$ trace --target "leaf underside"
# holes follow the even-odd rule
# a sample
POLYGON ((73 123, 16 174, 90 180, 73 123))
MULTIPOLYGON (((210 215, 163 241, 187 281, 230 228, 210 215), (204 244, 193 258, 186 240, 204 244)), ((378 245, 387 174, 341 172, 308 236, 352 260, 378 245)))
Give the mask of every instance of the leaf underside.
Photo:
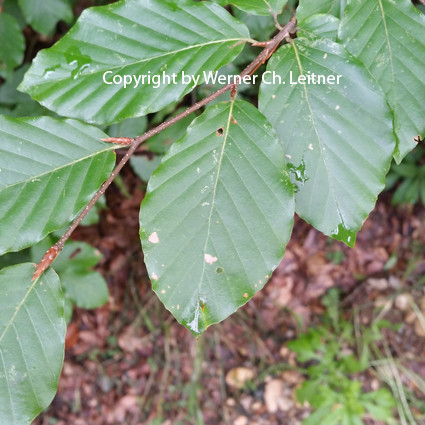
POLYGON ((214 104, 189 127, 185 136, 174 144, 149 182, 147 194, 141 206, 140 221, 140 234, 147 266, 154 291, 178 321, 184 325, 195 335, 201 334, 210 325, 225 319, 261 289, 281 260, 293 226, 293 192, 285 166, 284 156, 273 128, 254 106, 242 101, 214 104))
POLYGON ((0 253, 20 250, 36 243, 53 231, 60 229, 71 221, 87 203, 95 192, 109 175, 115 163, 114 146, 99 141, 107 136, 98 129, 73 120, 57 120, 49 117, 31 118, 11 118, 0 115, 0 229, 0 253))
POLYGON ((394 126, 398 139, 398 145, 394 156, 397 162, 401 161, 407 153, 415 147, 414 138, 418 135, 425 136, 425 80, 424 76, 425 64, 425 16, 417 10, 409 0, 373 0, 367 1, 353 0, 349 4, 341 24, 339 37, 349 51, 362 61, 380 84, 384 91, 394 115, 394 126))
POLYGON ((64 319, 64 303, 59 280, 55 272, 50 269, 40 278, 31 283, 31 278, 35 269, 33 264, 28 263, 6 268, 0 271, 0 424, 19 425, 30 424, 33 418, 49 405, 55 394, 63 362, 66 325, 64 319))
POLYGON ((181 80, 182 70, 187 75, 202 75, 203 71, 213 71, 230 62, 242 51, 244 41, 249 37, 247 27, 232 17, 223 7, 207 2, 198 3, 184 0, 177 3, 169 0, 125 0, 109 5, 85 10, 71 30, 55 46, 39 52, 19 89, 28 93, 46 107, 62 115, 82 119, 90 123, 107 124, 157 111, 177 100, 193 89, 193 82, 183 84, 181 80), (114 76, 145 76, 145 82, 136 87, 134 82, 125 88, 120 84, 105 84, 103 76, 106 71, 110 71, 105 80, 110 83, 114 76), (176 73, 176 84, 164 80, 158 87, 148 76, 171 76, 176 73))
POLYGON ((259 108, 269 120, 276 130, 288 160, 288 166, 296 191, 296 212, 320 231, 352 246, 355 241, 355 235, 374 206, 377 196, 384 187, 384 179, 389 167, 395 143, 390 112, 381 89, 357 60, 349 55, 342 46, 325 39, 310 40, 299 38, 279 49, 269 62, 267 69, 281 77, 286 84, 261 84, 259 108), (334 84, 322 79, 323 84, 290 84, 298 81, 298 76, 310 74, 335 77, 334 84), (340 84, 336 84, 338 75, 341 75, 340 84))

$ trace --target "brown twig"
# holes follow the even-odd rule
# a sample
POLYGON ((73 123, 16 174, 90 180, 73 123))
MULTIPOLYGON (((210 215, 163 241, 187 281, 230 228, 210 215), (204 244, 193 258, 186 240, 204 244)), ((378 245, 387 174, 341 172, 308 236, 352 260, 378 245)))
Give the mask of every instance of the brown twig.
MULTIPOLYGON (((211 102, 229 90, 235 91, 238 86, 231 82, 202 100, 194 104, 178 115, 162 123, 156 127, 133 139, 127 138, 108 138, 104 141, 121 144, 131 144, 125 155, 120 161, 109 177, 102 185, 81 213, 77 217, 57 243, 50 248, 45 254, 40 262, 36 267, 32 280, 37 279, 51 264, 59 254, 64 247, 65 243, 87 214, 105 192, 121 170, 140 145, 153 136, 157 134, 211 102)), ((260 44, 265 46, 261 53, 240 73, 241 81, 245 76, 252 75, 263 64, 267 61, 283 40, 296 30, 296 20, 294 16, 274 38, 267 42, 260 44)))

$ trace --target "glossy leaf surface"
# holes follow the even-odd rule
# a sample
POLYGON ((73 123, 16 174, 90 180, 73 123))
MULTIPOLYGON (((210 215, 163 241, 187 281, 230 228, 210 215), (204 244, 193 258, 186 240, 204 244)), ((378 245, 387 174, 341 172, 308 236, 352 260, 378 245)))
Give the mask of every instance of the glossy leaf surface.
POLYGON ((219 5, 207 2, 196 3, 188 0, 182 0, 177 3, 169 0, 125 0, 109 5, 85 10, 71 30, 51 48, 41 51, 35 59, 20 88, 48 108, 62 115, 104 125, 160 110, 192 90, 195 84, 190 79, 199 75, 201 84, 204 71, 213 71, 230 62, 239 54, 243 47, 243 43, 249 36, 247 28, 219 5), (185 83, 182 78, 183 71, 186 76, 185 83))
POLYGON ((210 325, 224 319, 249 300, 266 282, 281 260, 292 229, 294 208, 292 186, 287 175, 284 156, 274 131, 257 109, 246 102, 238 101, 213 105, 190 125, 185 136, 174 144, 149 182, 147 194, 141 206, 140 232, 146 263, 154 290, 171 313, 195 335, 202 333, 210 325))
POLYGON ((384 187, 384 181, 395 145, 390 112, 381 89, 364 67, 341 46, 326 39, 309 40, 301 38, 280 48, 269 62, 267 70, 281 77, 282 84, 261 84, 259 109, 265 114, 276 130, 288 160, 288 169, 297 188, 296 199, 296 211, 300 216, 322 232, 352 246, 357 232, 375 204, 377 196, 384 187))
POLYGON ((115 163, 114 146, 99 141, 107 136, 98 129, 73 120, 57 120, 49 117, 31 118, 11 118, 0 115, 0 229, 0 253, 19 250, 34 244, 53 231, 60 229, 71 221, 86 204, 110 173, 115 163))
POLYGON ((58 275, 50 269, 32 283, 31 278, 35 269, 33 264, 25 263, 0 270, 0 423, 11 425, 29 425, 34 417, 49 405, 55 394, 64 358, 65 333, 66 329, 64 317, 64 302, 58 275))

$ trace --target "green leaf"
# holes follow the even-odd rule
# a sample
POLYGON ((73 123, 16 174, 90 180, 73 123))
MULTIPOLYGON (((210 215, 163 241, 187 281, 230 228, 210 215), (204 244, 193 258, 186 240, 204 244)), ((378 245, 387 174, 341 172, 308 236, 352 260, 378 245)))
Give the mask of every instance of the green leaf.
POLYGON ((13 72, 8 80, 0 86, 0 104, 9 106, 18 104, 19 103, 24 103, 29 101, 34 102, 27 94, 21 93, 17 91, 17 87, 22 80, 25 73, 28 69, 30 65, 24 65, 13 72))
POLYGON ((19 5, 26 20, 37 32, 47 35, 53 32, 58 21, 62 20, 68 23, 68 24, 72 22, 73 16, 72 8, 68 0, 18 0, 19 5))
POLYGON ((66 327, 64 317, 64 302, 58 277, 51 268, 32 283, 31 278, 35 269, 33 264, 27 263, 0 270, 0 423, 10 425, 21 425, 30 424, 33 418, 49 405, 55 394, 64 358, 64 348, 66 327))
POLYGON ((130 159, 130 163, 136 175, 144 182, 148 182, 153 172, 157 169, 161 162, 163 156, 157 155, 153 157, 141 156, 135 156, 130 159))
POLYGON ((286 4, 288 0, 229 0, 225 3, 233 5, 237 7, 246 12, 255 14, 260 15, 269 15, 274 14, 279 15, 286 4))
POLYGON ((296 339, 288 342, 287 345, 288 348, 298 354, 297 360, 300 362, 306 362, 310 360, 319 358, 315 351, 320 350, 323 346, 321 333, 317 329, 312 329, 306 333, 302 334, 296 339))
POLYGON ((235 19, 222 7, 208 2, 197 3, 187 0, 176 2, 169 0, 125 0, 106 6, 86 9, 71 30, 54 46, 38 53, 20 88, 45 106, 65 116, 79 118, 92 123, 107 124, 157 111, 182 97, 193 89, 194 81, 182 83, 182 71, 186 77, 203 76, 203 72, 213 71, 230 62, 240 53, 249 34, 247 28, 235 19), (133 82, 124 88, 124 84, 110 84, 114 78, 123 79, 125 75, 127 80, 136 76, 138 83, 133 82), (175 85, 172 79, 175 73, 175 85))
POLYGON ((379 390, 367 393, 362 395, 362 403, 366 410, 376 419, 381 421, 386 422, 393 418, 394 418, 393 410, 396 406, 396 403, 392 394, 385 388, 378 389, 379 390))
POLYGON ((102 258, 102 254, 98 250, 86 243, 73 241, 66 244, 60 256, 55 263, 56 268, 67 295, 78 307, 85 308, 97 308, 108 302, 109 298, 109 293, 107 285, 104 278, 99 272, 92 270, 99 262, 102 258))
POLYGON ((86 204, 110 173, 115 163, 114 146, 99 141, 107 135, 95 128, 72 120, 57 120, 49 117, 31 118, 11 118, 0 115, 0 137, 2 141, 0 147, 0 228, 0 253, 19 250, 34 244, 53 231, 61 228, 70 222, 86 204))
POLYGON ((409 0, 399 0, 395 2, 391 0, 353 0, 349 4, 341 24, 339 36, 348 50, 362 61, 381 85, 394 114, 394 126, 398 139, 398 145, 394 155, 398 164, 403 158, 415 145, 413 138, 419 135, 425 136, 425 79, 423 78, 425 62, 425 16, 413 6, 409 0))
POLYGON ((63 272, 63 283, 67 294, 72 301, 79 307, 87 309, 97 308, 105 304, 109 301, 109 293, 108 288, 104 279, 99 273, 95 271, 82 270, 78 269, 69 269, 63 272))
POLYGON ((109 127, 108 131, 109 137, 136 137, 142 135, 146 131, 147 125, 147 119, 144 115, 143 117, 133 118, 124 120, 119 123, 113 125, 109 127))
MULTIPOLYGON (((150 138, 145 142, 145 145, 149 151, 158 154, 165 154, 173 143, 184 135, 187 128, 197 115, 196 113, 193 113, 188 116, 180 120, 171 126, 150 138)), ((173 114, 174 117, 177 113, 183 112, 185 108, 180 109, 176 110, 176 114, 173 114)))
POLYGON ((210 325, 226 318, 262 288, 282 258, 293 224, 293 192, 285 167, 285 161, 275 133, 265 118, 249 102, 238 101, 215 104, 192 123, 184 137, 174 144, 149 182, 147 194, 141 206, 140 232, 146 263, 154 290, 170 312, 195 335, 201 334, 210 325))
POLYGON ((420 171, 420 166, 416 164, 408 163, 404 163, 404 162, 392 168, 394 172, 398 175, 402 177, 409 178, 414 178, 418 176, 420 171))
POLYGON ((320 407, 313 413, 309 415, 306 419, 303 420, 302 424, 305 425, 322 425, 323 421, 327 418, 331 416, 331 414, 333 418, 335 414, 335 411, 332 411, 332 405, 326 404, 325 404, 320 407))
POLYGON ((25 40, 21 32, 21 30, 17 21, 14 17, 6 13, 0 13, 0 77, 7 79, 12 73, 13 69, 23 62, 25 46, 25 40))
POLYGON ((420 182, 417 177, 412 179, 406 178, 400 185, 395 192, 392 199, 392 204, 401 204, 406 203, 415 204, 419 200, 420 192, 419 194, 420 188, 420 182))
POLYGON ((22 12, 16 0, 4 0, 3 5, 3 10, 8 14, 14 17, 17 21, 22 31, 27 25, 27 24, 24 17, 23 18, 22 12))
POLYGON ((343 47, 326 39, 310 40, 300 38, 280 48, 270 60, 266 70, 281 77, 283 84, 272 84, 272 74, 266 75, 261 85, 259 107, 275 128, 287 157, 293 183, 297 186, 296 201, 296 211, 302 218, 327 235, 353 246, 356 233, 374 206, 377 196, 384 187, 384 179, 389 167, 395 143, 392 127, 392 117, 381 89, 361 64, 346 52, 343 47), (316 74, 316 84, 297 84, 301 75, 312 77, 316 74))
POLYGON ((296 10, 296 14, 297 20, 300 24, 311 16, 317 14, 330 14, 335 16, 338 18, 342 18, 347 1, 348 0, 300 0, 299 5, 296 10))
POLYGON ((242 22, 248 27, 251 37, 259 41, 266 41, 270 39, 272 35, 276 32, 276 27, 273 19, 269 15, 265 16, 261 16, 245 12, 237 8, 233 8, 232 10, 235 17, 242 22))
MULTIPOLYGON (((55 270, 60 279, 67 298, 81 308, 97 308, 108 302, 109 298, 109 293, 107 285, 101 274, 93 269, 99 262, 102 258, 102 253, 90 245, 84 242, 68 241, 65 246, 60 255, 55 261, 55 270)), ((57 240, 50 235, 39 243, 31 248, 31 253, 32 261, 39 262, 44 254, 57 240)))
POLYGON ((424 206, 425 204, 425 179, 422 179, 420 182, 420 197, 423 204, 424 206))
POLYGON ((10 109, 1 113, 15 117, 46 115, 55 115, 54 113, 48 110, 35 101, 27 94, 17 91, 17 87, 22 80, 26 71, 28 70, 30 64, 26 64, 14 71, 5 83, 0 86, 0 105, 7 105, 10 109))
POLYGON ((299 27, 297 34, 298 37, 302 37, 313 38, 317 37, 328 38, 334 41, 337 39, 338 31, 340 20, 334 16, 329 14, 316 14, 306 19, 299 27))

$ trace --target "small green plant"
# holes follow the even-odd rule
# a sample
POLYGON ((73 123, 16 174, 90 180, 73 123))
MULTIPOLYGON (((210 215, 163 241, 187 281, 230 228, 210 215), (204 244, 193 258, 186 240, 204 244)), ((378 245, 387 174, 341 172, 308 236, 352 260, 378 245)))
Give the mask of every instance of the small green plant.
POLYGON ((71 0, 0 0, 0 76, 4 81, 0 101, 0 255, 31 248, 52 233, 70 226, 35 266, 25 262, 0 270, 0 423, 26 425, 52 401, 62 367, 66 326, 62 282, 50 265, 64 248, 66 241, 131 159, 132 166, 149 182, 140 211, 140 240, 153 290, 171 314, 195 336, 229 316, 261 290, 282 259, 293 228, 294 213, 326 235, 353 247, 357 234, 381 193, 393 157, 398 163, 416 146, 414 139, 425 136, 423 62, 425 47, 425 16, 408 0, 249 0, 194 1, 190 0, 125 0, 87 9, 75 20, 71 0), (59 20, 73 26, 54 46, 40 50, 28 68, 22 62, 39 48, 26 44, 23 28, 51 37, 59 20), (133 154, 142 149, 164 156, 159 167, 149 176, 156 164, 135 160, 133 154), (176 142, 163 135, 170 126, 183 132, 176 142), (126 149, 118 165, 114 150, 126 149), (151 113, 173 118, 149 120, 151 113), (174 116, 176 105, 189 107, 174 116))
POLYGON ((413 151, 406 156, 403 162, 399 164, 393 163, 389 173, 387 176, 386 189, 389 190, 394 189, 394 193, 392 199, 393 204, 397 205, 402 204, 415 204, 420 201, 425 206, 425 151, 422 141, 413 151))
POLYGON ((360 381, 351 378, 352 374, 366 370, 369 364, 369 357, 368 344, 381 338, 380 329, 390 326, 388 322, 382 321, 375 323, 363 334, 363 350, 357 357, 350 348, 355 343, 354 327, 351 322, 343 319, 340 315, 337 290, 331 290, 324 298, 323 303, 327 309, 323 324, 302 334, 295 340, 289 342, 288 347, 298 354, 297 361, 307 364, 305 371, 307 378, 297 392, 297 398, 300 403, 308 402, 315 411, 302 424, 306 425, 363 424, 362 418, 366 415, 389 424, 393 422, 393 411, 395 404, 392 394, 385 388, 370 392, 365 392, 360 381))

